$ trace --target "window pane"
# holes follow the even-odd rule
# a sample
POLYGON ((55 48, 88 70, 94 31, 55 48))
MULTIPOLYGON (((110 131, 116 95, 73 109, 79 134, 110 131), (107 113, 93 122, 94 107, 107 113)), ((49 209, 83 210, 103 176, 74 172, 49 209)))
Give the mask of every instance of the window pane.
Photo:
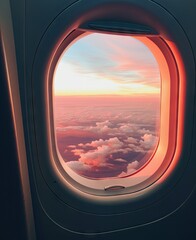
POLYGON ((139 40, 133 37, 94 33, 81 38, 69 47, 62 55, 56 67, 53 84, 54 125, 57 149, 66 166, 70 168, 76 173, 87 178, 96 179, 117 178, 129 176, 144 166, 150 159, 156 149, 159 139, 160 105, 160 99, 161 81, 158 63, 149 48, 139 40))

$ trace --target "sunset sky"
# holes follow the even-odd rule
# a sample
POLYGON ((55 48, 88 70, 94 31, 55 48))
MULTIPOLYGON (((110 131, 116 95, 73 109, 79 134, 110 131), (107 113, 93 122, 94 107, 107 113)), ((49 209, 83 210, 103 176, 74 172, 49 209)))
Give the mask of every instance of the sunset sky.
POLYGON ((115 95, 152 94, 158 94, 160 90, 160 77, 159 68, 155 58, 151 52, 141 41, 129 36, 124 36, 100 34, 91 34, 80 39, 64 52, 56 68, 54 79, 54 89, 55 95, 102 95, 106 94, 115 95))
POLYGON ((100 34, 91 34, 78 40, 64 52, 57 65, 54 77, 54 99, 53 97, 56 141, 58 150, 66 166, 70 168, 78 174, 85 177, 96 179, 119 177, 126 177, 140 169, 150 158, 158 143, 159 137, 160 101, 160 88, 161 84, 158 64, 149 49, 140 41, 132 37, 100 34))

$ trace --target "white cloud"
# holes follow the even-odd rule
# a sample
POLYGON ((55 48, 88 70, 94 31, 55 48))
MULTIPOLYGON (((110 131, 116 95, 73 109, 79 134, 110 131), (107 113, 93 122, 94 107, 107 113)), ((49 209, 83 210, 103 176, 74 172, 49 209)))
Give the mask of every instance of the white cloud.
POLYGON ((138 142, 138 140, 137 139, 132 137, 129 137, 124 141, 131 144, 137 144, 138 142))
POLYGON ((125 177, 135 172, 135 170, 136 172, 139 166, 139 162, 138 161, 134 161, 134 162, 128 164, 127 167, 126 171, 121 172, 118 176, 119 177, 125 177))
POLYGON ((87 146, 97 147, 105 145, 111 146, 110 147, 115 149, 116 148, 122 147, 123 146, 123 142, 122 142, 116 137, 112 138, 109 138, 111 139, 105 140, 101 139, 93 141, 90 143, 84 144, 87 146))
POLYGON ((74 153, 74 154, 79 156, 78 162, 79 161, 88 165, 99 166, 106 166, 108 165, 107 161, 109 156, 114 153, 120 152, 122 151, 123 143, 116 137, 106 140, 101 139, 94 141, 93 141, 90 143, 84 144, 84 146, 88 146, 95 147, 95 149, 94 150, 90 150, 87 152, 83 152, 85 151, 81 149, 77 149, 71 151, 74 153))
POLYGON ((119 131, 123 133, 130 133, 134 132, 138 130, 138 127, 136 125, 130 124, 124 124, 120 126, 119 131))
POLYGON ((140 146, 139 146, 132 144, 128 144, 128 147, 130 148, 128 148, 130 152, 145 152, 143 148, 140 146))
POLYGON ((140 129, 138 129, 138 133, 143 135, 145 134, 149 134, 153 133, 149 130, 144 128, 140 129))
POLYGON ((139 165, 139 162, 138 161, 134 161, 130 163, 129 163, 127 167, 127 171, 130 171, 130 169, 137 169, 139 165))
POLYGON ((151 134, 144 134, 141 138, 143 139, 141 140, 140 141, 141 148, 142 146, 143 148, 148 150, 152 150, 152 147, 153 149, 158 141, 158 137, 155 136, 151 134))
POLYGON ((70 167, 72 170, 77 171, 88 171, 92 168, 90 166, 78 161, 70 161, 66 163, 68 167, 70 167))

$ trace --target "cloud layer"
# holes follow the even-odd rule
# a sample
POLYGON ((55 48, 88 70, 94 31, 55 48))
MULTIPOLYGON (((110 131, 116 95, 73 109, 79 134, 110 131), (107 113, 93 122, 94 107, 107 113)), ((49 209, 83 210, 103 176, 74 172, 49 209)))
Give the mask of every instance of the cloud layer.
POLYGON ((140 104, 123 104, 118 101, 114 104, 105 101, 105 105, 93 98, 90 101, 92 105, 91 107, 88 102, 82 103, 82 100, 73 103, 73 107, 66 107, 68 98, 58 99, 55 118, 56 120, 56 129, 57 145, 62 156, 65 161, 70 168, 80 175, 92 178, 96 178, 125 177, 137 171, 150 158, 158 143, 158 138, 159 132, 157 131, 158 127, 159 111, 158 104, 152 101, 153 104, 146 105, 140 104), (62 111, 60 106, 64 106, 64 115, 61 115, 62 111))

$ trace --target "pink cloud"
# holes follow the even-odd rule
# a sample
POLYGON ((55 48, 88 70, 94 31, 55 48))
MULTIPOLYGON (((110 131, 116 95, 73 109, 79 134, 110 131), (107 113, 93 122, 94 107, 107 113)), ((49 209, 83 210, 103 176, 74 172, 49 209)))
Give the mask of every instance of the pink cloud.
POLYGON ((105 133, 110 132, 111 128, 108 126, 110 126, 110 122, 109 121, 106 121, 102 122, 96 122, 96 126, 92 126, 87 129, 91 131, 105 133))
POLYGON ((68 148, 76 148, 76 145, 69 145, 68 148))
POLYGON ((83 144, 83 146, 90 146, 95 148, 94 150, 90 150, 86 152, 83 151, 85 150, 79 149, 72 150, 72 151, 74 154, 79 156, 78 162, 79 161, 85 164, 95 166, 108 166, 108 159, 110 155, 114 153, 120 152, 122 151, 123 143, 116 137, 105 140, 101 139, 94 141, 90 142, 92 143, 83 144))
POLYGON ((152 132, 150 130, 143 128, 141 129, 140 130, 139 128, 138 133, 145 135, 143 134, 150 134, 152 132))
POLYGON ((73 153, 75 154, 73 155, 79 156, 84 153, 84 150, 82 149, 75 149, 70 151, 73 153))
POLYGON ((141 140, 140 141, 140 146, 144 148, 145 149, 153 150, 152 149, 153 147, 154 149, 154 147, 158 142, 158 137, 155 136, 151 134, 144 134, 141 138, 143 139, 141 140))
POLYGON ((141 152, 142 153, 143 152, 144 153, 147 151, 143 151, 145 150, 140 146, 133 144, 128 144, 129 149, 128 147, 129 151, 130 152, 139 152, 137 153, 141 152))
POLYGON ((127 163, 127 160, 120 158, 115 159, 112 161, 117 162, 127 163))
POLYGON ((138 140, 137 139, 132 137, 129 137, 124 141, 131 144, 137 144, 138 142, 138 140))
MULTIPOLYGON (((115 65, 111 68, 111 73, 126 72, 132 73, 135 77, 135 79, 129 79, 133 82, 144 82, 148 85, 152 85, 155 86, 159 85, 160 74, 158 64, 148 48, 141 42, 133 38, 117 38, 112 41, 106 38, 106 41, 104 41, 104 45, 105 43, 111 51, 107 51, 107 56, 109 60, 114 62, 115 65)), ((119 81, 118 78, 122 84, 122 78, 123 74, 119 79, 118 75, 114 74, 116 77, 112 79, 119 81)))
POLYGON ((90 142, 92 143, 85 144, 88 146, 97 147, 105 145, 110 147, 112 149, 119 148, 123 146, 123 143, 116 137, 112 138, 109 138, 111 139, 105 140, 101 139, 90 142))
POLYGON ((87 171, 91 170, 91 167, 90 166, 78 161, 70 161, 66 163, 68 167, 69 167, 75 171, 79 172, 83 171, 87 171))
POLYGON ((128 164, 127 167, 126 171, 121 172, 118 176, 119 177, 125 177, 133 173, 138 170, 139 164, 139 162, 138 161, 134 161, 134 162, 128 164))

